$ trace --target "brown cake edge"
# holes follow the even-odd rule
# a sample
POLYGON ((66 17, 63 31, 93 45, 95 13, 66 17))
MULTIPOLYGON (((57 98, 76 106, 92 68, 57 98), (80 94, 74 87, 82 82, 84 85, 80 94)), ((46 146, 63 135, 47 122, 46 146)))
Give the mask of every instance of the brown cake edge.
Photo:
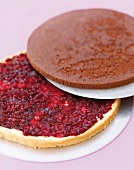
POLYGON ((76 83, 72 82, 57 78, 47 73, 43 70, 42 70, 35 64, 34 63, 31 58, 33 57, 29 57, 29 56, 28 52, 27 55, 29 61, 33 68, 43 76, 60 84, 62 84, 66 86, 77 88, 88 89, 107 89, 119 87, 126 85, 127 85, 134 82, 134 77, 131 77, 125 80, 120 80, 119 82, 119 80, 114 82, 104 83, 101 82, 101 84, 97 83, 91 84, 86 84, 76 83))

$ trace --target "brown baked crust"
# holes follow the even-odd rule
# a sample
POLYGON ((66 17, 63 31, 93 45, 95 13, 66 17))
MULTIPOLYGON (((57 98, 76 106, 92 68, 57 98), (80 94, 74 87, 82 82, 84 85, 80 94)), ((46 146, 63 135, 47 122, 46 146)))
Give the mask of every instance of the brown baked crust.
POLYGON ((30 37, 28 43, 27 52, 28 50, 28 58, 33 67, 44 76, 57 82, 65 85, 75 87, 82 88, 101 89, 117 87, 128 84, 134 81, 134 18, 125 14, 116 11, 103 9, 89 9, 87 10, 81 10, 69 12, 56 17, 46 22, 35 30, 30 37))

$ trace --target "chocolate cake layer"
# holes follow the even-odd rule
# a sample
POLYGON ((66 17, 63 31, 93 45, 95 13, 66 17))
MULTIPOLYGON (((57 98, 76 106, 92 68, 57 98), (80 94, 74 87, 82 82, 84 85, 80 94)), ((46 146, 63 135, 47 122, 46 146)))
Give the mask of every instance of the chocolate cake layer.
POLYGON ((44 76, 64 85, 81 88, 101 89, 117 87, 128 84, 134 81, 134 18, 125 14, 116 11, 103 9, 89 9, 87 10, 79 10, 66 13, 58 16, 46 22, 36 29, 29 38, 27 50, 28 52, 28 58, 33 67, 40 73, 44 76))

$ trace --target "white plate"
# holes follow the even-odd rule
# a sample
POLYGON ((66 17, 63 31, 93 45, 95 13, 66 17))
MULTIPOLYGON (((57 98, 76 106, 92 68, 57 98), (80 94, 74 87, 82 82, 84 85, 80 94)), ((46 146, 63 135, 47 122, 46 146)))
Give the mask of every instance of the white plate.
POLYGON ((123 86, 115 88, 109 89, 83 89, 71 87, 66 86, 53 81, 49 79, 46 79, 50 82, 57 87, 65 91, 76 95, 90 98, 103 99, 109 99, 122 98, 129 97, 134 95, 134 82, 130 84, 123 86))
POLYGON ((41 162, 55 162, 69 160, 81 157, 92 153, 100 149, 108 144, 112 141, 120 134, 127 124, 131 116, 132 110, 133 100, 132 96, 131 98, 127 98, 122 100, 121 107, 120 107, 118 115, 116 117, 108 127, 103 131, 91 139, 79 144, 67 147, 62 148, 48 149, 34 149, 12 142, 7 141, 3 139, 0 140, 0 153, 2 154, 10 157, 28 161, 41 162))

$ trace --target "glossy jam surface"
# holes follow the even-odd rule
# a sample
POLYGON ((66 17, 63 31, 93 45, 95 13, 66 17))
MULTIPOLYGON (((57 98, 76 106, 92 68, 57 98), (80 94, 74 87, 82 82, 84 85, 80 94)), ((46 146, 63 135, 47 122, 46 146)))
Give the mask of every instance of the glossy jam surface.
POLYGON ((59 89, 51 84, 43 77, 34 70, 31 66, 27 59, 26 54, 20 54, 19 56, 15 56, 11 59, 7 59, 5 63, 0 63, 0 126, 12 129, 17 129, 22 131, 24 135, 39 136, 44 136, 65 137, 74 135, 78 135, 84 132, 94 125, 98 120, 103 118, 103 114, 107 113, 111 108, 112 104, 115 100, 97 100, 80 97, 70 94, 59 89))

